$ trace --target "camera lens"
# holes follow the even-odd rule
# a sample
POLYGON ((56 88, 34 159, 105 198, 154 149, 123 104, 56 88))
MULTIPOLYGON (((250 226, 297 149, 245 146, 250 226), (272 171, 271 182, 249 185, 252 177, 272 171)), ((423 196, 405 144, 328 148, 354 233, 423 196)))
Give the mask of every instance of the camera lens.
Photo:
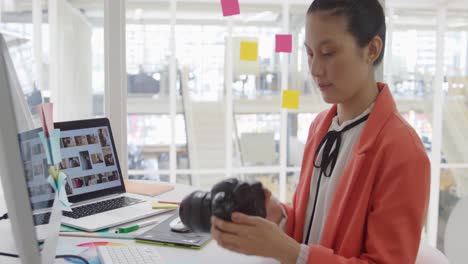
POLYGON ((210 232, 211 226, 211 193, 209 192, 196 191, 184 198, 180 206, 179 211, 179 216, 183 224, 187 227, 196 232, 210 232))
POLYGON ((179 209, 179 215, 182 222, 185 226, 196 232, 210 232, 211 226, 211 216, 213 215, 226 221, 231 221, 231 213, 238 211, 250 215, 266 217, 265 200, 265 196, 262 186, 259 182, 250 184, 245 182, 240 182, 235 178, 222 181, 213 186, 211 192, 196 191, 184 198, 179 209))

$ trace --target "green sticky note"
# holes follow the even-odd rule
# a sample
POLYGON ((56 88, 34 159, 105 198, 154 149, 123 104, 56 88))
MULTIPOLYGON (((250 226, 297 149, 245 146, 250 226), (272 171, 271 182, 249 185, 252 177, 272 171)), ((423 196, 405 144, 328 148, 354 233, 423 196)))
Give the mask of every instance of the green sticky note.
POLYGON ((299 105, 300 91, 296 90, 285 90, 284 92, 283 90, 282 104, 282 108, 291 109, 295 109, 295 110, 299 109, 299 105))
POLYGON ((256 42, 251 42, 241 41, 240 46, 240 60, 245 61, 257 61, 258 57, 258 43, 256 42))

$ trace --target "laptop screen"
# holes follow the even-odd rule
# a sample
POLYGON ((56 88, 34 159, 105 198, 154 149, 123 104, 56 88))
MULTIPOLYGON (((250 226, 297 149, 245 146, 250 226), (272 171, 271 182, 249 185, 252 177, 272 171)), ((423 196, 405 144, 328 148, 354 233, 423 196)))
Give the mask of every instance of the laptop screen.
MULTIPOLYGON (((122 192, 123 184, 120 175, 121 175, 116 154, 109 127, 101 122, 106 119, 76 121, 60 123, 56 123, 56 128, 61 128, 60 143, 62 160, 58 167, 67 175, 67 183, 65 187, 70 202, 76 202, 98 197, 114 193, 122 192), (89 122, 101 123, 100 126, 89 127, 89 122), (80 123, 83 123, 84 128, 69 128, 70 124, 75 124, 71 126, 80 127, 80 123)), ((21 150, 31 202, 33 209, 41 209, 51 207, 54 196, 52 189, 47 181, 48 173, 47 158, 44 150, 38 135, 41 129, 37 129, 19 134, 21 150)))

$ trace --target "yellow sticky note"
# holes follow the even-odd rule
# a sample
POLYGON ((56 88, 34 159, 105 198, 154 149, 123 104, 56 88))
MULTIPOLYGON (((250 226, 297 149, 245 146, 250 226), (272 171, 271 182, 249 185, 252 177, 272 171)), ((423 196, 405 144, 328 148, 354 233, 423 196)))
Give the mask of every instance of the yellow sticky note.
POLYGON ((153 202, 152 203, 152 209, 175 209, 179 207, 180 206, 176 204, 160 203, 156 201, 155 201, 153 202))
POLYGON ((300 91, 296 90, 285 90, 284 92, 283 90, 282 107, 282 108, 293 109, 299 109, 299 105, 300 91))
POLYGON ((54 166, 50 166, 48 172, 49 170, 49 174, 53 177, 53 179, 57 182, 60 172, 60 171, 57 167, 57 170, 54 166))
POLYGON ((258 43, 256 42, 251 42, 241 41, 240 46, 240 60, 247 61, 257 61, 258 57, 258 43))

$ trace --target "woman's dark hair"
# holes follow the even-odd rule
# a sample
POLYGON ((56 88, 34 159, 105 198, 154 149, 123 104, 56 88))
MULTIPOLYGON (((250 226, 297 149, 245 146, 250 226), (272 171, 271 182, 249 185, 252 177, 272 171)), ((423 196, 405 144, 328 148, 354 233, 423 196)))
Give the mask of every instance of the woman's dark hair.
POLYGON ((332 11, 332 15, 339 16, 344 16, 347 20, 348 30, 356 39, 360 47, 364 47, 369 44, 372 39, 376 36, 379 36, 383 42, 382 52, 373 65, 377 65, 381 63, 383 59, 385 49, 386 31, 386 27, 384 11, 382 6, 378 0, 314 0, 310 6, 307 13, 308 15, 317 11, 332 11))

